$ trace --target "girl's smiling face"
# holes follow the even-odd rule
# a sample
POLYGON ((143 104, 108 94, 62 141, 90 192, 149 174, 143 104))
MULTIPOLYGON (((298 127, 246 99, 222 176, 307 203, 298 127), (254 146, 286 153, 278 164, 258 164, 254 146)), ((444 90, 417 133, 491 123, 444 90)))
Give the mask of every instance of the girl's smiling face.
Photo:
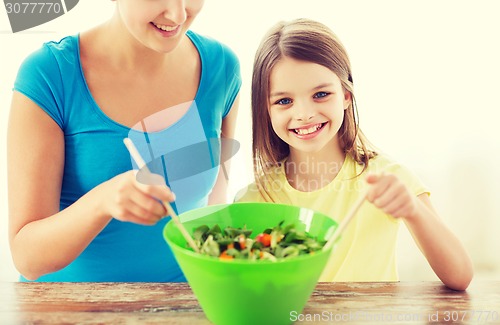
POLYGON ((204 0, 117 0, 118 11, 124 26, 135 39, 145 46, 159 52, 169 52, 175 48, 194 20, 203 7, 204 0))
POLYGON ((351 96, 349 92, 344 91, 339 78, 333 71, 319 64, 283 57, 276 64, 270 73, 269 110, 270 118, 274 132, 285 142, 290 146, 290 152, 296 151, 307 153, 317 153, 323 150, 340 150, 338 131, 344 121, 344 112, 349 106, 351 102, 351 96))

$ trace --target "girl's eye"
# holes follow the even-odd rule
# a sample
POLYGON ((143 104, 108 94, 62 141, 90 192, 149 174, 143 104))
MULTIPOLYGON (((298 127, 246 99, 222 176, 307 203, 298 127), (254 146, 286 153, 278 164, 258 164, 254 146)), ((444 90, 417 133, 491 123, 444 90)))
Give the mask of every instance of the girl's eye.
POLYGON ((325 92, 321 91, 323 92, 318 92, 313 95, 313 98, 317 99, 318 98, 323 98, 328 96, 329 95, 331 94, 329 92, 325 92))
POLYGON ((282 105, 288 105, 292 103, 292 100, 289 98, 283 98, 278 100, 273 104, 282 105))

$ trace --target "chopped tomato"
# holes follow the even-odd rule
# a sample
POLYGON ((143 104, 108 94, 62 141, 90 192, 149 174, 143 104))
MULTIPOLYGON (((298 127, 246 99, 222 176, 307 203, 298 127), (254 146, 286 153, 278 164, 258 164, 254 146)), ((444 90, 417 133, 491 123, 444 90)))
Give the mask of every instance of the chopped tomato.
POLYGON ((258 242, 260 242, 266 247, 270 246, 271 242, 271 236, 270 234, 262 233, 257 236, 255 240, 258 242))
POLYGON ((227 251, 223 251, 219 257, 219 259, 226 260, 230 260, 234 259, 234 257, 230 255, 227 254, 227 251))

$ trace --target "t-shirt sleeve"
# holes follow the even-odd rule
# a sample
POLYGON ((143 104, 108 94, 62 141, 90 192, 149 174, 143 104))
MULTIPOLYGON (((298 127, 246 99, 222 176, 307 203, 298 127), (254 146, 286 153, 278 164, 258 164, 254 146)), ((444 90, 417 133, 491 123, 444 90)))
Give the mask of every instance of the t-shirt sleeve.
POLYGON ((22 63, 18 71, 13 90, 23 94, 34 102, 48 114, 62 129, 64 126, 63 107, 62 102, 63 94, 62 79, 59 67, 53 53, 45 44, 38 50, 29 55, 22 63))
POLYGON ((252 183, 239 190, 236 194, 234 200, 234 202, 265 202, 265 201, 258 189, 258 188, 255 183, 252 183))
POLYGON ((226 96, 224 107, 223 118, 229 113, 240 90, 242 82, 241 76, 240 65, 239 60, 236 55, 228 46, 222 45, 224 58, 226 63, 226 79, 227 83, 226 96))
POLYGON ((430 195, 430 191, 421 181, 414 171, 407 167, 403 165, 395 163, 395 164, 390 165, 387 169, 388 172, 393 173, 409 188, 411 192, 415 194, 416 196, 420 195, 424 193, 430 195))

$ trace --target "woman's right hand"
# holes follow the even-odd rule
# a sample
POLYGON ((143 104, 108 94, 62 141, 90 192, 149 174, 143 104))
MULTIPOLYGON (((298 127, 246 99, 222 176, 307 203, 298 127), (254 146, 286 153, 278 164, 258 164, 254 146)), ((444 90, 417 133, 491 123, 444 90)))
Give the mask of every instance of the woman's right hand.
POLYGON ((166 211, 161 201, 166 201, 171 202, 175 200, 175 195, 166 185, 162 176, 155 174, 144 173, 132 170, 116 176, 108 181, 100 185, 100 192, 102 213, 109 217, 122 221, 146 225, 153 225, 166 215, 166 211))

